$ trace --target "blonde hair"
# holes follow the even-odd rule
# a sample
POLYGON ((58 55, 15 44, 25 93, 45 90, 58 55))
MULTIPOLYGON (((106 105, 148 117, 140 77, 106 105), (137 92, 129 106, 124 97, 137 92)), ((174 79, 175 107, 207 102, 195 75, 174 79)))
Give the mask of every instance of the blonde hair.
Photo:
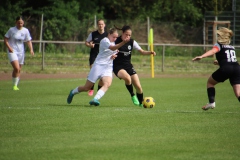
POLYGON ((222 44, 227 45, 231 43, 231 38, 233 35, 232 29, 231 31, 230 29, 223 27, 222 27, 218 29, 217 32, 218 37, 217 38, 218 43, 222 44))
POLYGON ((118 32, 117 33, 117 29, 113 28, 110 28, 108 32, 110 34, 112 34, 116 32, 117 34, 118 32))

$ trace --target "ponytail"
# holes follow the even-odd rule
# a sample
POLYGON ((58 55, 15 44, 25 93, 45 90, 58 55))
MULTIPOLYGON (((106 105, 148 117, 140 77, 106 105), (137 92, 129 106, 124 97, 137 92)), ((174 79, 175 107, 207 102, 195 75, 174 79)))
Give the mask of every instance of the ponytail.
POLYGON ((113 26, 118 30, 122 30, 122 32, 125 32, 127 30, 131 30, 131 27, 126 25, 125 25, 121 28, 120 28, 115 25, 113 26))

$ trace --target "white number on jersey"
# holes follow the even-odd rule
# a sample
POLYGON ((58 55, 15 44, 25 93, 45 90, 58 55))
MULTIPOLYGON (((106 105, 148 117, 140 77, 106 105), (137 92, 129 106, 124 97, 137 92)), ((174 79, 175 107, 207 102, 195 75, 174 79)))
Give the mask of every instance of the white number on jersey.
POLYGON ((226 50, 225 52, 227 55, 227 61, 230 62, 237 62, 236 55, 234 50, 226 50))

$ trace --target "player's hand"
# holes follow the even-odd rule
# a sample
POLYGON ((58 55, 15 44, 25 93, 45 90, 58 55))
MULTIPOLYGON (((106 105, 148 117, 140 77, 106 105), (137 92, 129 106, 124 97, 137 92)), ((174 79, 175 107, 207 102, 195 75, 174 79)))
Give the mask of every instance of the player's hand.
POLYGON ((91 48, 94 48, 95 44, 91 41, 92 42, 89 42, 91 48))
POLYGON ((192 61, 197 61, 202 59, 202 56, 198 56, 194 58, 193 57, 192 61))
POLYGON ((13 49, 11 48, 8 49, 9 53, 13 53, 13 49))
POLYGON ((117 54, 113 54, 111 57, 112 61, 113 60, 117 57, 117 54))
POLYGON ((154 57, 156 54, 154 51, 151 51, 151 55, 152 53, 154 57))
POLYGON ((219 65, 218 61, 216 60, 214 60, 213 64, 215 65, 219 65))
POLYGON ((34 55, 34 51, 32 49, 30 52, 33 57, 34 55))

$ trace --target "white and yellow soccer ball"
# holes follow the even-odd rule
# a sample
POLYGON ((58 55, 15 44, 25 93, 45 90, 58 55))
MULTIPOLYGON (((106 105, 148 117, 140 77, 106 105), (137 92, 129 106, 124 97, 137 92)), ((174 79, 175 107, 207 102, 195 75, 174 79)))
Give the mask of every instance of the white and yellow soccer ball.
POLYGON ((153 108, 155 105, 155 100, 151 97, 146 97, 144 98, 142 103, 144 108, 153 108))

